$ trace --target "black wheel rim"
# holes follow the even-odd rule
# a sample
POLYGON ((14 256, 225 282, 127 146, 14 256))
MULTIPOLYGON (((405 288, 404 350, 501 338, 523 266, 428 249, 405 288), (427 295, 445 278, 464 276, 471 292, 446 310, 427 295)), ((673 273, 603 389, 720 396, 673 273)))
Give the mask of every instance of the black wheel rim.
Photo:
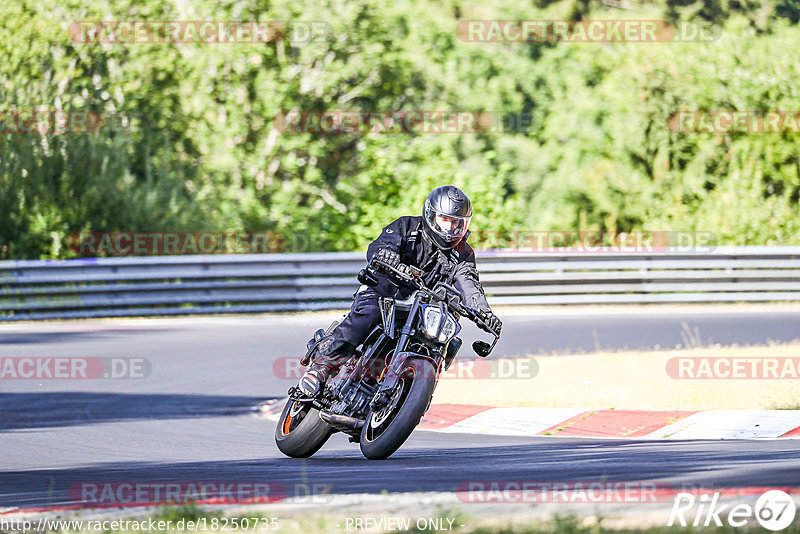
POLYGON ((288 409, 287 414, 283 422, 281 430, 283 435, 288 435, 303 421, 309 410, 310 405, 306 403, 301 403, 295 400, 291 400, 288 409))
POLYGON ((409 394, 414 380, 414 368, 407 368, 403 372, 396 388, 391 398, 385 407, 377 412, 371 412, 369 417, 365 424, 364 438, 367 443, 372 442, 379 438, 388 428, 394 420, 409 394))

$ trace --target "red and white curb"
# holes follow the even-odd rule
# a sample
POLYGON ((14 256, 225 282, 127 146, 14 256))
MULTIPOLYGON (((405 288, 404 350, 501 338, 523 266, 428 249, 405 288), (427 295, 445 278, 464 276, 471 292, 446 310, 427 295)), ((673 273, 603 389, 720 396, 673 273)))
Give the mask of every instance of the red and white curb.
MULTIPOLYGON (((746 439, 769 438, 800 438, 800 410, 725 410, 691 411, 603 410, 591 410, 567 408, 517 407, 498 407, 458 404, 432 404, 417 429, 436 432, 518 436, 544 436, 598 438, 681 439, 746 439)), ((277 420, 287 398, 261 404, 257 409, 267 419, 277 420)))

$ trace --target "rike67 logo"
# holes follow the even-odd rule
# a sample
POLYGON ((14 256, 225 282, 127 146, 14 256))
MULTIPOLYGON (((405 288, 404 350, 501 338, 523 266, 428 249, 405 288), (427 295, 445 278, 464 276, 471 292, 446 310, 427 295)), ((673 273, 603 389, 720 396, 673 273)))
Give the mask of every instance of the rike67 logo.
POLYGON ((759 497, 754 506, 744 503, 733 506, 719 503, 720 493, 708 494, 702 494, 698 497, 690 493, 678 493, 675 498, 668 525, 672 526, 677 522, 681 526, 710 526, 712 523, 717 526, 723 526, 723 517, 732 527, 742 527, 754 518, 763 528, 773 531, 778 531, 787 528, 794 520, 796 513, 796 504, 790 495, 780 490, 768 490, 759 497))

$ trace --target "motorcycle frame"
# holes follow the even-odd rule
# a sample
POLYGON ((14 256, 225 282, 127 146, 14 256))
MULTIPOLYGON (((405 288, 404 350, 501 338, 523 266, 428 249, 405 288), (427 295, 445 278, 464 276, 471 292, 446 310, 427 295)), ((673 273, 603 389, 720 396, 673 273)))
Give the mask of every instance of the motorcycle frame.
MULTIPOLYGON (((421 309, 430 293, 416 290, 411 295, 413 299, 398 337, 395 333, 397 316, 395 299, 385 298, 392 301, 392 317, 391 330, 386 329, 387 321, 383 316, 384 311, 382 307, 382 322, 367 336, 367 340, 380 330, 378 338, 370 344, 354 363, 347 367, 349 372, 340 378, 339 383, 334 385, 338 398, 330 407, 318 406, 323 409, 330 409, 340 402, 344 401, 343 396, 354 383, 364 379, 363 372, 371 369, 376 359, 376 354, 383 351, 386 344, 397 338, 388 365, 379 380, 377 389, 370 396, 367 391, 360 390, 372 399, 379 398, 379 392, 392 392, 397 386, 406 362, 410 357, 424 358, 430 361, 437 370, 437 379, 447 352, 447 346, 462 328, 457 320, 457 330, 447 343, 441 344, 435 340, 425 340, 426 344, 434 348, 442 347, 431 355, 406 350, 410 342, 414 339, 417 331, 414 327, 416 320, 425 320, 420 317, 421 309)), ((444 304, 440 302, 440 309, 445 312, 444 304)), ((372 406, 373 409, 381 406, 372 406)))

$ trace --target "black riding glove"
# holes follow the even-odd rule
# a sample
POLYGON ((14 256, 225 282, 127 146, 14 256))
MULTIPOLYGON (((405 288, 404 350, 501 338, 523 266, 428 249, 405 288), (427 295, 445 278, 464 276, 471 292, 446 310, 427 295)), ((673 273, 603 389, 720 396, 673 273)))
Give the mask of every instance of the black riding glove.
POLYGON ((491 312, 485 312, 485 321, 488 327, 493 330, 498 334, 501 332, 502 327, 502 323, 500 319, 495 315, 491 312))
POLYGON ((380 250, 375 254, 375 258, 379 261, 383 262, 391 267, 396 268, 400 265, 400 255, 392 250, 387 248, 385 248, 380 250))

